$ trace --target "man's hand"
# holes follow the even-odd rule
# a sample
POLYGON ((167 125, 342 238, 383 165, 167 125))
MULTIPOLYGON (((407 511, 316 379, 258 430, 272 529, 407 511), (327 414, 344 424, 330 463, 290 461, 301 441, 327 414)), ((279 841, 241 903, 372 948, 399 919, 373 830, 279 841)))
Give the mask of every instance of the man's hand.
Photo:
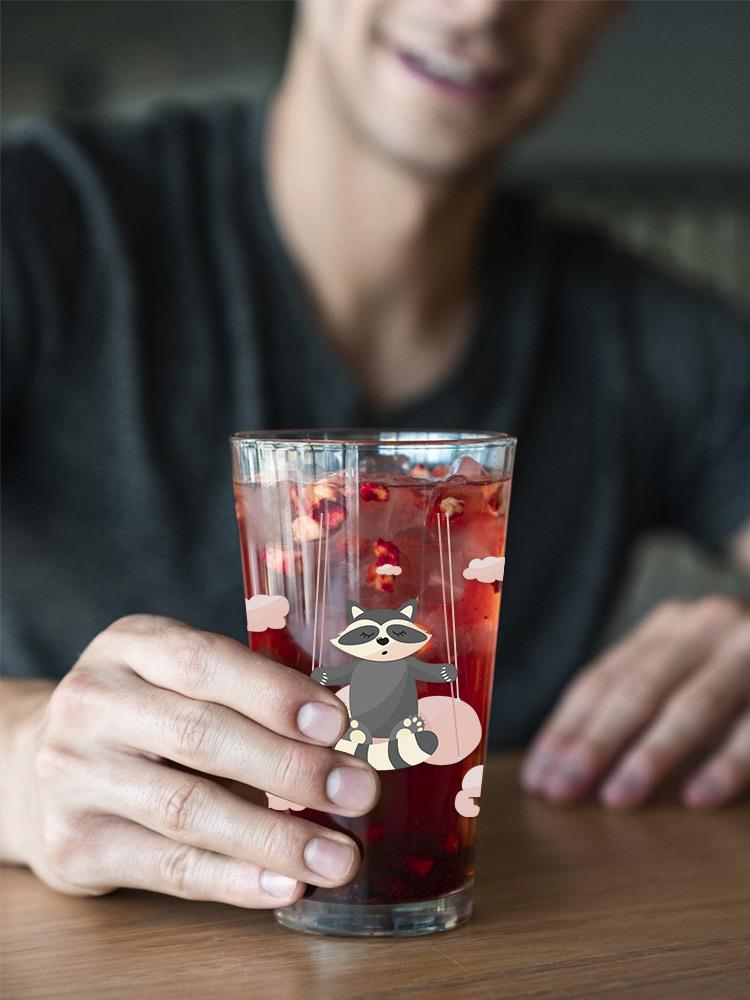
POLYGON ((604 806, 629 809, 641 805, 676 767, 703 750, 707 757, 682 787, 683 803, 694 808, 710 808, 722 805, 750 786, 750 614, 736 599, 714 596, 693 602, 672 601, 657 608, 633 633, 589 665, 568 689, 533 744, 522 769, 522 786, 554 804, 571 804, 596 790, 604 806))
POLYGON ((114 623, 91 643, 68 676, 21 722, 14 723, 6 788, 5 859, 29 864, 41 879, 59 890, 79 894, 100 894, 118 887, 143 888, 194 899, 210 899, 247 907, 283 906, 301 897, 306 883, 330 887, 344 883, 354 876, 360 860, 356 844, 342 833, 254 804, 231 790, 226 778, 311 808, 348 817, 368 813, 379 795, 378 776, 366 763, 330 749, 347 727, 347 710, 334 695, 301 674, 260 657, 231 639, 201 632, 173 620, 137 615, 114 623))

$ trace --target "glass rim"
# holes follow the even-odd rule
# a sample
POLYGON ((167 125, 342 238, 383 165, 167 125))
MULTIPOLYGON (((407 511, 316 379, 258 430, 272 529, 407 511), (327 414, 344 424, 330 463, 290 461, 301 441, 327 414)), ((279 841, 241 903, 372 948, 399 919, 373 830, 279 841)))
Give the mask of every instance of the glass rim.
POLYGON ((228 438, 232 446, 257 443, 263 444, 310 445, 354 445, 403 446, 424 448, 435 447, 479 445, 483 446, 494 445, 514 446, 518 441, 515 437, 506 433, 492 431, 452 430, 441 429, 430 431, 422 429, 386 428, 377 429, 353 428, 324 428, 304 429, 294 428, 236 432, 228 438), (391 441, 388 435, 395 435, 391 441))

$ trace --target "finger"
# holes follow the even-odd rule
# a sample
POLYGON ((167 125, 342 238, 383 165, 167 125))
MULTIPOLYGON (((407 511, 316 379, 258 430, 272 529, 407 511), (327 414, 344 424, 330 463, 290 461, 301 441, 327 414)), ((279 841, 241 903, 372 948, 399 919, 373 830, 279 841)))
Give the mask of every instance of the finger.
POLYGON ((188 899, 215 901, 248 908, 269 908, 288 905, 301 897, 305 889, 304 884, 292 878, 263 868, 253 862, 236 859, 176 842, 164 836, 125 820, 108 820, 99 836, 97 849, 77 852, 76 859, 69 859, 65 876, 72 882, 85 886, 101 885, 150 890, 188 899))
POLYGON ((737 722, 730 736, 720 750, 689 780, 683 791, 683 802, 692 808, 699 809, 715 808, 725 804, 750 787, 750 712, 746 712, 737 722))
POLYGON ((602 803, 615 808, 631 808, 642 804, 678 763, 700 748, 704 744, 708 734, 720 724, 731 719, 750 691, 750 626, 744 624, 730 633, 708 662, 669 700, 661 713, 626 755, 601 790, 602 803))
POLYGON ((174 692, 144 684, 122 689, 116 713, 109 704, 103 706, 99 740, 108 745, 161 757, 201 772, 235 780, 304 806, 345 816, 361 816, 373 807, 379 795, 379 782, 376 773, 366 762, 331 749, 284 738, 224 706, 192 700, 174 692))
POLYGON ((679 614, 676 604, 661 607, 659 615, 651 615, 630 634, 597 657, 566 690, 558 704, 532 744, 526 771, 534 770, 535 758, 546 755, 555 760, 560 749, 578 734, 619 678, 627 674, 631 664, 648 660, 661 642, 661 629, 667 626, 666 618, 679 614))
POLYGON ((328 887, 344 884, 353 877, 359 865, 360 855, 355 843, 345 835, 297 817, 292 817, 245 801, 209 779, 179 771, 144 759, 132 758, 118 766, 115 772, 100 776, 96 797, 98 807, 135 822, 180 843, 241 860, 254 862, 262 868, 308 883, 328 887))
POLYGON ((619 753, 653 717, 669 693, 680 680, 694 671, 740 612, 735 602, 712 598, 692 605, 673 602, 660 606, 634 633, 597 662, 569 707, 564 704, 544 735, 539 757, 528 765, 524 775, 526 787, 556 802, 571 802, 586 794, 619 753))
POLYGON ((301 673, 252 652, 240 643, 227 637, 198 630, 172 619, 143 615, 122 619, 103 633, 87 652, 99 654, 103 647, 149 683, 172 690, 194 699, 224 705, 284 736, 332 746, 347 728, 348 718, 345 706, 334 694, 301 673))

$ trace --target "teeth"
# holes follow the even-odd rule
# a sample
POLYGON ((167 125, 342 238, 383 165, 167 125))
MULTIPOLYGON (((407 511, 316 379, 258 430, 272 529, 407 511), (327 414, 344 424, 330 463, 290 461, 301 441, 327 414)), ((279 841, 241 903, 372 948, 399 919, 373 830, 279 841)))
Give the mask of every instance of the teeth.
POLYGON ((461 59, 442 52, 419 53, 418 58, 426 70, 434 75, 445 79, 450 82, 461 84, 467 84, 479 81, 482 76, 481 72, 475 69, 471 63, 461 59))

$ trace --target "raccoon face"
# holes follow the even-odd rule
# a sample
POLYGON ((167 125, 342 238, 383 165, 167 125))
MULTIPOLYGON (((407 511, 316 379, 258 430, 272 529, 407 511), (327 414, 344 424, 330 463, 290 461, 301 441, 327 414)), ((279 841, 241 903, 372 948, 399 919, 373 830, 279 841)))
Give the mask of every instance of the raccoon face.
POLYGON ((397 610, 381 609, 366 611, 350 601, 349 608, 350 624, 330 642, 337 648, 361 659, 381 662, 401 659, 416 653, 430 640, 431 634, 411 621, 416 610, 416 601, 410 601, 397 610))

